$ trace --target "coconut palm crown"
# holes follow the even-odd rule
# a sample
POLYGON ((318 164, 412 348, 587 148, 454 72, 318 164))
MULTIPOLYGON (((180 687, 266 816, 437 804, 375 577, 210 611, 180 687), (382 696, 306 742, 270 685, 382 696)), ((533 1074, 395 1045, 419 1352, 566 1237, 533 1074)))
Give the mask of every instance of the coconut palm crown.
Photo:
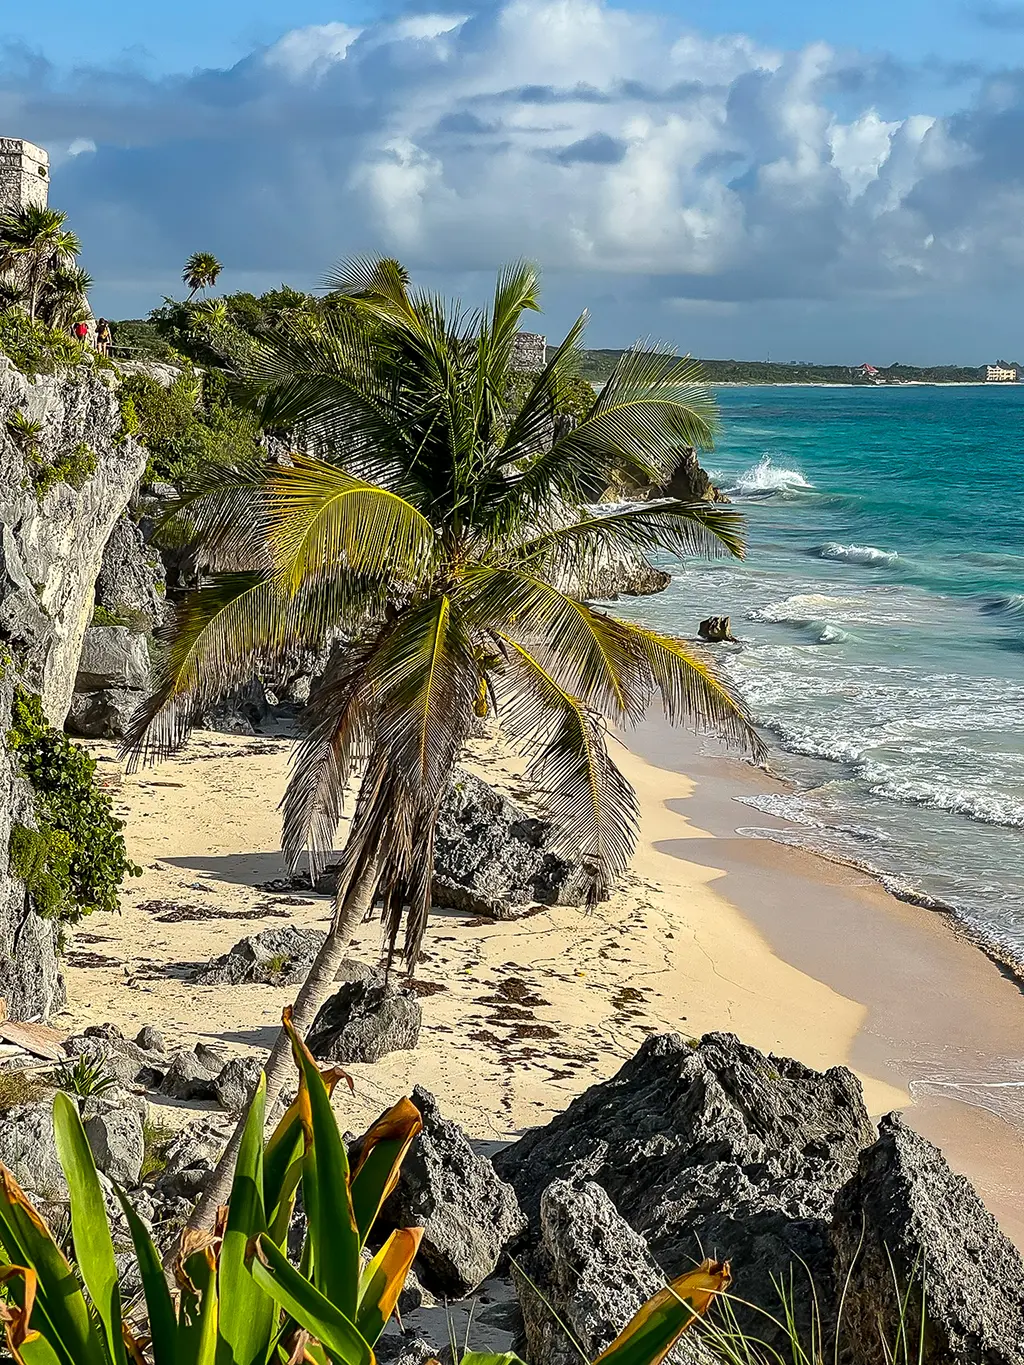
POLYGON ((66 213, 36 205, 17 206, 0 217, 0 271, 23 282, 30 317, 34 320, 48 279, 53 272, 71 269, 82 248, 78 237, 65 226, 67 219, 66 213))
POLYGON ((506 403, 521 317, 538 306, 538 273, 523 263, 502 270, 490 309, 474 313, 412 289, 397 262, 374 258, 345 263, 327 283, 352 304, 318 320, 293 321, 262 347, 241 381, 250 403, 266 426, 290 429, 302 449, 284 460, 216 475, 183 499, 174 519, 200 541, 214 574, 177 608, 154 692, 134 721, 127 743, 136 761, 163 755, 185 741, 193 716, 289 651, 339 640, 308 707, 283 806, 283 845, 294 865, 306 853, 316 870, 332 848, 347 787, 361 779, 338 882, 339 910, 358 885, 363 908, 380 898, 390 953, 404 922, 403 955, 413 968, 430 907, 434 833, 442 800, 478 716, 493 710, 504 734, 525 756, 565 848, 586 868, 593 897, 603 897, 630 857, 637 833, 636 795, 610 758, 605 726, 637 723, 657 695, 671 721, 688 719, 757 751, 759 744, 742 707, 708 665, 678 639, 601 612, 563 585, 586 581, 592 564, 611 548, 690 555, 742 554, 741 517, 731 508, 666 500, 605 512, 592 506, 618 476, 657 486, 668 481, 684 445, 710 446, 715 409, 693 363, 640 347, 625 353, 588 413, 573 427, 556 420, 560 393, 577 371, 583 316, 548 361, 516 412, 506 403))
POLYGON ((222 272, 222 263, 210 252, 194 252, 188 258, 182 272, 183 283, 190 289, 189 302, 196 293, 214 285, 222 272))

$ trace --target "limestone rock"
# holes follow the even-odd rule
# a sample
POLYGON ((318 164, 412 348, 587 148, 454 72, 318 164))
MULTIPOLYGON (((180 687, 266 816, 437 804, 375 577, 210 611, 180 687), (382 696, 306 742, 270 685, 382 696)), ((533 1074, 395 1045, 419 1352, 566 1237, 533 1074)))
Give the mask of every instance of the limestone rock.
POLYGON ((316 1057, 338 1062, 375 1062, 390 1052, 414 1048, 418 1042, 422 1020, 422 1007, 415 993, 386 978, 382 970, 361 966, 319 1010, 307 1038, 308 1046, 316 1057))
POLYGON ((194 979, 201 985, 224 984, 232 985, 254 983, 281 985, 302 983, 326 936, 322 930, 284 924, 241 939, 230 951, 199 969, 194 979))
POLYGON ((886 1365, 886 1344, 896 1341, 900 1320, 900 1296, 907 1293, 909 1357, 917 1362, 921 1316, 921 1276, 923 1267, 926 1327, 922 1365, 1020 1365, 1024 1360, 1024 1262, 966 1179, 952 1172, 940 1152, 908 1127, 897 1114, 881 1120, 878 1141, 862 1153, 856 1173, 838 1194, 832 1231, 838 1255, 840 1283, 850 1276, 844 1304, 842 1340, 846 1365, 886 1365))
POLYGON ((83 1033, 69 1036, 61 1045, 70 1058, 85 1056, 101 1063, 105 1071, 122 1085, 150 1087, 160 1083, 168 1063, 166 1058, 159 1054, 149 1052, 127 1039, 111 1026, 89 1026, 83 1033))
MULTIPOLYGON (((643 1239, 622 1218, 605 1192, 592 1182, 575 1183, 559 1180, 549 1185, 542 1196, 539 1211, 539 1239, 534 1251, 520 1262, 526 1275, 512 1271, 524 1323, 527 1347, 526 1357, 532 1365, 577 1365, 580 1356, 566 1334, 566 1327, 591 1361, 612 1342, 646 1301, 664 1287, 665 1277, 643 1239)), ((710 1363, 713 1357, 692 1337, 684 1337, 669 1360, 710 1363)))
POLYGON ((627 1223, 645 1237, 658 1263, 670 1275, 715 1253, 732 1263, 737 1294, 774 1313, 780 1307, 771 1276, 786 1277, 792 1263, 800 1314, 810 1313, 811 1295, 801 1260, 806 1261, 827 1301, 834 1269, 828 1227, 834 1193, 854 1169, 860 1150, 874 1139, 856 1078, 842 1067, 821 1074, 791 1060, 768 1057, 725 1034, 709 1034, 696 1045, 675 1034, 651 1037, 611 1080, 590 1088, 544 1128, 534 1130, 494 1158, 499 1174, 511 1182, 536 1229, 542 1193, 555 1178, 589 1178, 604 1188, 627 1223))
POLYGON ((28 1104, 15 1106, 0 1112, 0 1160, 27 1193, 41 1200, 56 1200, 67 1197, 67 1187, 57 1154, 53 1132, 51 1095, 28 1104))
POLYGON ((693 446, 683 447, 674 475, 660 491, 667 497, 688 502, 704 501, 718 503, 726 503, 730 500, 713 484, 710 477, 701 465, 698 454, 693 446))
POLYGON ((701 621, 698 628, 698 634, 701 639, 709 643, 728 642, 733 641, 735 637, 731 634, 731 618, 727 616, 713 616, 701 621))
POLYGON ((442 1350, 420 1337, 411 1334, 407 1335, 389 1327, 379 1340, 374 1352, 378 1365, 424 1365, 432 1359, 441 1359, 443 1354, 442 1350))
POLYGON ((456 772, 443 804, 436 834, 433 903, 499 919, 516 918, 534 904, 578 904, 585 898, 586 884, 579 867, 554 850, 554 829, 550 822, 533 814, 461 767, 456 772))
POLYGON ((90 738, 119 738, 123 736, 133 714, 145 696, 144 691, 116 688, 93 691, 73 693, 65 727, 67 732, 76 736, 90 738))
POLYGON ((141 375, 152 379, 163 388, 170 389, 183 372, 180 367, 169 363, 140 359, 118 359, 117 368, 126 375, 141 375))
POLYGON ((166 1049, 163 1032, 155 1025, 145 1025, 140 1030, 135 1039, 135 1044, 146 1052, 164 1053, 166 1049))
POLYGON ((182 1051, 173 1055, 165 1075, 159 1086, 161 1093, 178 1100, 205 1100, 217 1098, 216 1082, 221 1069, 219 1058, 212 1061, 199 1055, 197 1051, 182 1051))
POLYGON ((219 1104, 228 1111, 238 1113, 246 1107, 249 1097, 258 1081, 262 1070, 262 1065, 257 1057, 233 1057, 223 1066, 214 1083, 214 1093, 219 1104))
POLYGON ((411 1098, 423 1117, 423 1128, 403 1164, 398 1186, 383 1208, 379 1232, 398 1227, 421 1226, 425 1229, 417 1265, 426 1288, 457 1298, 469 1293, 493 1273, 506 1249, 525 1228, 525 1220, 513 1190, 497 1176, 489 1159, 475 1153, 464 1131, 455 1123, 442 1117, 434 1096, 417 1085, 411 1098))
POLYGON ((160 623, 164 608, 165 575, 159 555, 147 547, 143 534, 127 511, 116 522, 104 550, 100 571, 96 582, 95 597, 97 605, 115 613, 128 614, 137 617, 140 624, 151 629, 160 623))
POLYGON ((125 1107, 104 1109, 83 1116, 85 1131, 98 1169, 124 1188, 136 1185, 140 1178, 145 1148, 143 1121, 137 1110, 125 1107))
POLYGON ((79 692, 98 691, 113 688, 143 691, 149 684, 149 660, 145 636, 122 626, 91 626, 84 634, 75 688, 79 692))
POLYGON ((233 1122, 222 1115, 210 1114, 191 1122, 181 1129, 170 1142, 164 1154, 164 1167, 152 1183, 155 1191, 161 1200, 184 1200, 191 1204, 200 1195, 230 1136, 233 1122))

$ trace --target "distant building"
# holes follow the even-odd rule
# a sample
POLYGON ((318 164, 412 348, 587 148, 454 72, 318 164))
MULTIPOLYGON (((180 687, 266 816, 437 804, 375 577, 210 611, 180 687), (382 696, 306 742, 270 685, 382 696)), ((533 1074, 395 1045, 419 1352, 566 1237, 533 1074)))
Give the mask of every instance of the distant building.
POLYGON ((0 137, 0 213, 27 206, 47 207, 49 179, 49 158, 45 150, 23 139, 0 137))
POLYGON ((999 364, 986 366, 986 382, 993 383, 1012 383, 1017 382, 1017 370, 999 364))
POLYGON ((886 382, 884 377, 878 369, 878 368, 868 363, 864 363, 856 369, 855 374, 862 382, 878 385, 884 384, 886 382))
POLYGON ((513 340, 512 369, 527 373, 539 373, 544 369, 546 362, 546 336, 524 332, 519 332, 513 340))

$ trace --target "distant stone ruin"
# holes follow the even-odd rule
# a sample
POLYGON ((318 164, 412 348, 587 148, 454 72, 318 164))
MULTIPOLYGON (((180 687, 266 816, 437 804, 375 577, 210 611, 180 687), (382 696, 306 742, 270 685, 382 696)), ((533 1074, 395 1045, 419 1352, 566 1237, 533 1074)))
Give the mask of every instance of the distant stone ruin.
POLYGON ((47 207, 50 174, 48 154, 45 150, 23 139, 0 137, 0 214, 17 208, 30 206, 47 207))
POLYGON ((513 346, 513 368, 518 371, 529 373, 539 373, 544 369, 546 362, 546 336, 532 333, 521 332, 516 335, 513 346))

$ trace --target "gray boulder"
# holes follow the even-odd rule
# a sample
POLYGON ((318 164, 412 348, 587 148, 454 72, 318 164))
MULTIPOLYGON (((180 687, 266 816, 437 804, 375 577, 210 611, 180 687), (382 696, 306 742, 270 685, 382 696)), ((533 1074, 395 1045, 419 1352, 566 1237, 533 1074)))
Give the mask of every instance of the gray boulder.
POLYGON ((55 1201, 67 1197, 67 1187, 57 1154, 53 1133, 52 1094, 31 1103, 14 1106, 0 1113, 0 1160, 26 1192, 42 1201, 55 1201))
POLYGON ((436 834, 433 903, 497 919, 514 919, 535 904, 577 904, 586 898, 586 883, 579 867, 554 850, 554 827, 462 768, 457 770, 443 804, 436 834))
POLYGON ((129 514, 125 513, 116 523, 107 542, 96 584, 96 604, 112 612, 137 618, 141 626, 151 629, 161 622, 164 606, 165 574, 158 554, 147 547, 144 536, 129 514))
POLYGON ((857 1172, 836 1197, 833 1231, 840 1282, 846 1283, 841 1340, 846 1365, 887 1365, 887 1347, 897 1340, 904 1295, 909 1359, 919 1360, 918 1349, 923 1339, 922 1365, 1021 1365, 1024 1360, 1024 1262, 967 1180, 951 1171, 940 1151, 908 1127, 897 1114, 881 1120, 878 1141, 862 1153, 857 1172), (922 1274, 926 1330, 921 1332, 922 1274))
MULTIPOLYGON (((543 1191, 557 1178, 590 1178, 606 1191, 625 1220, 645 1238, 661 1268, 670 1276, 712 1254, 732 1263, 737 1295, 775 1314, 780 1306, 773 1278, 793 1279, 798 1315, 808 1327, 813 1303, 808 1270, 826 1303, 832 1290, 833 1256, 828 1231, 834 1192, 850 1177, 861 1149, 875 1138, 855 1076, 842 1067, 821 1074, 793 1061, 764 1055, 727 1034, 709 1034, 696 1045, 677 1035, 652 1036, 612 1079, 588 1090, 543 1129, 534 1130, 495 1157, 496 1170, 513 1185, 536 1230, 543 1191)), ((762 1331, 762 1323, 752 1318, 746 1323, 762 1331)))
POLYGON ((262 1071, 262 1064, 257 1057, 232 1057, 222 1068, 214 1083, 214 1093, 219 1104, 225 1109, 231 1112, 240 1112, 247 1104, 249 1097, 257 1083, 262 1071))
POLYGON ((284 924, 241 939, 230 951, 199 969, 194 979, 199 985, 226 984, 231 985, 255 983, 281 985, 301 983, 325 940, 326 934, 320 930, 284 924))
POLYGON ((378 1365, 424 1365, 432 1359, 442 1359, 443 1351, 421 1337, 411 1334, 405 1334, 390 1326, 376 1344, 374 1352, 378 1365))
POLYGON ((122 1187, 129 1188, 139 1183, 145 1151, 143 1120, 138 1110, 128 1107, 119 1108, 105 1107, 83 1115, 85 1132, 99 1170, 122 1187))
POLYGON ((91 626, 85 632, 75 685, 75 692, 99 691, 109 689, 146 690, 149 680, 149 657, 145 636, 122 626, 91 626))
POLYGON ((163 1054, 166 1050, 164 1036, 161 1030, 153 1025, 145 1025, 139 1031, 135 1039, 136 1045, 146 1052, 163 1054))
POLYGON ((422 1021, 422 1006, 415 992, 389 980, 384 971, 359 964, 349 964, 349 978, 320 1009, 306 1039, 314 1056, 342 1063, 355 1062, 375 1062, 390 1052, 414 1048, 418 1042, 422 1021))
POLYGON ((70 1058, 87 1057, 101 1064, 104 1071, 121 1085, 150 1087, 160 1083, 168 1063, 164 1056, 149 1052, 122 1036, 119 1030, 112 1032, 100 1032, 105 1026, 91 1026, 82 1033, 68 1036, 61 1045, 70 1058))
POLYGON ((155 1198, 172 1206, 178 1201, 189 1206, 200 1196, 231 1134, 234 1121, 222 1115, 209 1114, 189 1123, 176 1134, 165 1150, 162 1169, 152 1182, 155 1198))
POLYGON ((116 688, 110 688, 97 691, 77 692, 72 696, 69 710, 65 723, 65 730, 72 735, 88 738, 122 738, 133 714, 145 695, 142 691, 116 688))
POLYGON ((411 1098, 423 1117, 423 1128, 403 1163, 399 1184, 382 1209, 380 1233, 396 1227, 423 1226, 424 1234, 417 1263, 421 1279, 429 1290, 451 1297, 467 1295, 493 1273, 507 1248, 524 1231, 525 1221, 513 1189, 498 1177, 489 1159, 475 1153, 465 1132, 455 1123, 442 1117, 432 1094, 417 1085, 411 1098))
MULTIPOLYGON (((615 1339, 645 1302, 665 1286, 665 1277, 643 1239, 622 1218, 605 1192, 591 1181, 579 1184, 558 1180, 549 1185, 540 1200, 538 1244, 512 1271, 525 1329, 528 1359, 532 1365, 578 1365, 579 1357, 566 1328, 591 1361, 615 1339)), ((713 1362, 710 1354, 693 1335, 684 1336, 669 1359, 680 1362, 713 1362)))
POLYGON ((217 1057, 204 1056, 199 1052, 203 1044, 199 1044, 195 1050, 178 1052, 170 1059, 167 1071, 158 1087, 161 1093, 178 1100, 211 1100, 217 1098, 216 1083, 222 1068, 221 1060, 217 1057))
POLYGON ((731 618, 727 616, 712 616, 701 621, 698 628, 698 634, 701 639, 708 643, 733 642, 735 638, 731 631, 731 618))

